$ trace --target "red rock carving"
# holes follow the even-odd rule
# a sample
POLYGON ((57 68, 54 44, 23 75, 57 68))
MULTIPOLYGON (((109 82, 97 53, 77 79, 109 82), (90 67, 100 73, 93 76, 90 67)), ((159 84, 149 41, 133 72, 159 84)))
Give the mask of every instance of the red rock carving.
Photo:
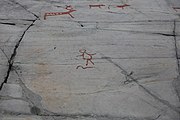
POLYGON ((88 52, 84 49, 80 49, 79 52, 83 54, 77 56, 82 56, 83 60, 87 61, 86 62, 85 67, 84 67, 81 65, 77 66, 76 69, 78 69, 80 67, 84 69, 90 68, 94 68, 91 66, 89 66, 89 63, 91 63, 91 65, 94 65, 94 62, 92 60, 92 56, 96 54, 97 53, 92 54, 86 53, 88 52))
POLYGON ((48 19, 47 18, 47 16, 51 16, 64 15, 68 14, 69 15, 73 18, 75 18, 70 14, 73 12, 77 10, 74 10, 72 6, 70 4, 68 7, 67 5, 65 9, 69 11, 65 12, 48 12, 44 14, 44 20, 48 19))
POLYGON ((119 5, 115 7, 119 8, 124 9, 124 7, 131 6, 127 4, 123 4, 125 5, 119 5))
POLYGON ((180 11, 180 7, 172 7, 177 13, 179 8, 180 11))

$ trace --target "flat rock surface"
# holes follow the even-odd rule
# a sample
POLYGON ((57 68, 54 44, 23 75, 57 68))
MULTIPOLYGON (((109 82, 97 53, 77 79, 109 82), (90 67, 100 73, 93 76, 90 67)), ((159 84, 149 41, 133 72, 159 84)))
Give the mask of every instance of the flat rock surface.
POLYGON ((113 0, 26 0, 1 0, 0 3, 0 85, 0 120, 100 120, 180 120, 180 59, 180 21, 179 17, 180 13, 180 0, 113 0))

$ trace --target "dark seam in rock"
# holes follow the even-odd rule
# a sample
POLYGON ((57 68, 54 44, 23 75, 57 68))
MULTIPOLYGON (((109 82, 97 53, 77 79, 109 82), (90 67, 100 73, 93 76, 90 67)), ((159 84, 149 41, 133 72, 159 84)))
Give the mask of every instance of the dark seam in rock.
POLYGON ((8 70, 3 82, 2 82, 0 86, 0 90, 1 90, 5 82, 6 83, 7 83, 9 76, 11 69, 12 71, 13 62, 14 64, 14 59, 17 53, 17 50, 20 44, 26 33, 29 29, 32 25, 33 26, 34 23, 37 19, 33 21, 25 30, 22 35, 20 39, 16 44, 12 54, 11 55, 10 59, 8 61, 8 70))

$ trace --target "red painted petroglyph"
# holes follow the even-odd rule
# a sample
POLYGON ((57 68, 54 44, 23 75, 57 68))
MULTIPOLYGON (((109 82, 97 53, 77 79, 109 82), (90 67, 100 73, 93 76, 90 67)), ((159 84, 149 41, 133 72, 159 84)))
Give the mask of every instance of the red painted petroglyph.
POLYGON ((172 7, 177 13, 178 11, 179 9, 180 11, 180 7, 172 7))
POLYGON ((70 4, 68 7, 67 5, 65 9, 69 11, 65 12, 49 12, 45 13, 44 18, 45 21, 47 18, 47 16, 53 16, 62 15, 66 15, 66 14, 71 16, 73 18, 75 17, 70 14, 75 11, 77 10, 74 10, 72 6, 70 4))
POLYGON ((97 53, 92 54, 86 53, 88 52, 84 49, 80 49, 79 52, 83 54, 76 56, 79 57, 77 56, 82 56, 82 59, 86 61, 85 67, 84 67, 81 65, 77 66, 76 69, 78 69, 80 67, 84 69, 90 68, 94 68, 91 66, 89 66, 89 63, 91 63, 91 65, 94 65, 94 62, 92 60, 92 56, 96 54, 97 53))
POLYGON ((119 5, 115 7, 119 8, 124 9, 124 7, 127 7, 131 5, 125 4, 123 5, 119 5))
POLYGON ((118 8, 125 9, 123 8, 127 7, 131 5, 125 4, 121 5, 109 5, 108 8, 109 10, 111 6, 118 8))
POLYGON ((106 5, 100 4, 98 5, 89 5, 90 9, 93 7, 97 7, 100 8, 106 5))

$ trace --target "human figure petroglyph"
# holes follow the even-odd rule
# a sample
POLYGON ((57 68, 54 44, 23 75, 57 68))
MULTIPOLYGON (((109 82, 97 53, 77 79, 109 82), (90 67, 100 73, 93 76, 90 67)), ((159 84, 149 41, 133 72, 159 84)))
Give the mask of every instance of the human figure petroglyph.
POLYGON ((88 52, 84 49, 80 49, 79 52, 83 54, 77 56, 77 57, 82 56, 83 60, 87 61, 86 62, 85 67, 84 67, 81 65, 77 66, 76 69, 78 69, 80 67, 84 69, 90 68, 94 68, 91 66, 89 66, 89 63, 91 63, 91 65, 94 65, 94 62, 92 60, 92 56, 96 54, 95 52, 94 54, 86 53, 88 52))

